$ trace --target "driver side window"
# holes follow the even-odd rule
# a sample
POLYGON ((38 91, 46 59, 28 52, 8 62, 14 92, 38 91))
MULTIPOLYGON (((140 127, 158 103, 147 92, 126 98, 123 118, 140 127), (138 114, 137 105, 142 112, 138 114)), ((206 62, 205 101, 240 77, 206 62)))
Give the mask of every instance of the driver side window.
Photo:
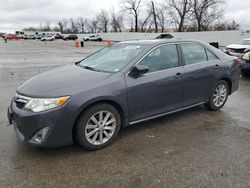
POLYGON ((154 72, 168 69, 177 67, 179 65, 179 61, 177 49, 176 45, 170 44, 172 45, 167 45, 161 46, 157 48, 152 51, 146 56, 145 56, 139 64, 140 65, 144 65, 148 66, 149 70, 148 72, 154 72))

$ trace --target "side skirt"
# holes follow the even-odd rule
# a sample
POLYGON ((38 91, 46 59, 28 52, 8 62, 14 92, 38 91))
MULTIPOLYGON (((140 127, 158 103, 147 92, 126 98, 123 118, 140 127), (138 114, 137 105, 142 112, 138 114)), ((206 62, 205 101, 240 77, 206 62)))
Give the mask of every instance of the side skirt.
POLYGON ((193 107, 201 105, 205 103, 206 102, 202 102, 200 103, 199 103, 189 106, 175 110, 168 112, 157 115, 142 119, 134 121, 129 123, 129 125, 131 125, 142 122, 153 119, 167 115, 177 112, 191 108, 193 108, 193 107))

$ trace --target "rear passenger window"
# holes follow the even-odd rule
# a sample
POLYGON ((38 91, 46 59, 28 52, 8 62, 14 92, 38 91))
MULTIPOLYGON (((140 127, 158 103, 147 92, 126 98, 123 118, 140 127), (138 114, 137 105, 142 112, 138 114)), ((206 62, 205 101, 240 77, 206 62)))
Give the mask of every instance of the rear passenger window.
POLYGON ((207 61, 207 57, 205 49, 201 46, 195 43, 182 43, 180 45, 182 49, 185 62, 186 65, 194 64, 196 63, 205 62, 207 61))
POLYGON ((210 51, 211 50, 206 49, 208 61, 209 61, 213 60, 218 59, 216 55, 213 55, 215 54, 210 51))

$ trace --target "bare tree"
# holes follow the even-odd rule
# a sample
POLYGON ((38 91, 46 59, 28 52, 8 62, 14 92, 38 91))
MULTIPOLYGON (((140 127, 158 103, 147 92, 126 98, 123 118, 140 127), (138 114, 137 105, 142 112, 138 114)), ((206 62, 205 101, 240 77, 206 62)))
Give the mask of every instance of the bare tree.
POLYGON ((44 29, 42 30, 47 31, 51 31, 51 25, 50 21, 46 21, 44 27, 44 29))
POLYGON ((218 31, 227 30, 239 30, 240 26, 241 25, 237 24, 234 20, 230 23, 226 22, 228 21, 220 22, 219 22, 214 25, 214 30, 218 31))
POLYGON ((197 31, 216 30, 220 29, 231 30, 239 29, 239 25, 234 22, 232 23, 226 22, 218 23, 223 14, 223 5, 225 4, 225 0, 165 0, 161 4, 159 0, 119 0, 121 3, 120 11, 114 10, 114 8, 109 12, 103 9, 97 14, 90 19, 83 18, 81 17, 76 20, 72 18, 70 19, 62 19, 55 23, 48 21, 40 24, 40 27, 28 27, 23 29, 29 30, 44 31, 59 31, 62 33, 83 33, 87 32, 91 33, 112 31, 113 32, 121 32, 124 27, 124 23, 126 23, 131 32, 156 32, 165 32, 166 23, 172 23, 178 32, 185 31, 197 31), (128 15, 126 19, 123 14, 128 15))
POLYGON ((192 0, 192 8, 193 16, 196 21, 197 25, 197 29, 198 31, 202 31, 204 30, 206 31, 211 23, 217 20, 222 17, 223 11, 221 7, 225 2, 223 1, 225 0, 192 0))
POLYGON ((134 17, 134 25, 135 23, 134 30, 136 32, 138 32, 138 28, 139 12, 139 8, 140 10, 142 0, 123 0, 122 2, 122 6, 125 8, 123 10, 134 17))
POLYGON ((167 0, 167 4, 168 4, 170 10, 169 11, 169 15, 172 19, 172 22, 176 25, 178 29, 177 30, 178 32, 182 32, 184 28, 184 22, 187 18, 189 15, 191 9, 191 5, 190 0, 167 0))
POLYGON ((165 30, 166 20, 166 15, 165 17, 166 13, 165 15, 166 12, 164 7, 161 7, 157 9, 157 13, 156 16, 157 14, 158 23, 161 29, 162 34, 165 30))
POLYGON ((133 32, 134 30, 134 22, 132 18, 130 18, 130 23, 129 21, 130 25, 130 30, 128 31, 133 32))
POLYGON ((108 30, 109 16, 106 10, 102 9, 100 13, 98 15, 97 13, 96 19, 98 23, 98 28, 99 30, 104 32, 108 32, 108 30))
POLYGON ((234 19, 230 25, 229 23, 229 30, 239 30, 240 29, 240 25, 239 24, 235 22, 235 21, 234 19))
POLYGON ((151 1, 152 13, 155 27, 155 33, 159 32, 158 31, 158 27, 157 18, 155 7, 155 5, 153 1, 151 1))
POLYGON ((98 20, 97 22, 96 18, 92 18, 90 21, 88 18, 86 25, 87 31, 90 33, 96 33, 98 29, 98 20))
POLYGON ((93 32, 91 33, 96 33, 97 32, 98 26, 98 21, 96 19, 92 19, 91 23, 92 29, 93 32))
POLYGON ((70 20, 71 30, 70 28, 71 32, 72 33, 76 33, 74 34, 78 33, 78 29, 76 23, 72 17, 70 20))
POLYGON ((118 31, 121 32, 122 32, 123 26, 124 28, 123 21, 123 15, 121 14, 117 16, 117 23, 118 31))
POLYGON ((145 32, 147 26, 152 22, 151 18, 152 16, 151 3, 149 7, 148 5, 148 9, 146 13, 143 14, 145 15, 144 19, 139 19, 140 30, 141 32, 145 32))
POLYGON ((78 19, 77 26, 78 28, 81 33, 85 33, 85 28, 87 23, 87 19, 85 19, 81 17, 78 19))
POLYGON ((64 18, 65 19, 63 19, 59 21, 58 20, 58 25, 60 29, 61 34, 62 33, 66 33, 67 32, 68 20, 64 18))
POLYGON ((112 31, 115 32, 119 32, 117 31, 121 32, 122 31, 123 23, 123 16, 121 12, 119 13, 115 13, 114 8, 112 8, 111 17, 111 21, 112 31))
POLYGON ((86 24, 85 28, 87 33, 92 33, 91 20, 87 18, 86 20, 86 24))
POLYGON ((52 27, 51 31, 60 32, 61 32, 59 27, 57 26, 53 26, 53 29, 52 27))
POLYGON ((43 23, 41 21, 39 24, 39 30, 42 31, 43 31, 43 23))
POLYGON ((146 5, 147 9, 146 12, 143 12, 144 18, 145 19, 140 19, 139 23, 140 25, 141 32, 142 32, 146 31, 146 27, 148 32, 152 32, 153 29, 155 31, 153 32, 158 32, 158 26, 157 11, 158 7, 156 7, 154 2, 153 1, 149 1, 146 5))
POLYGON ((46 21, 45 23, 39 23, 39 28, 36 29, 39 31, 51 31, 51 26, 50 21, 46 21))
POLYGON ((39 29, 35 27, 26 27, 21 30, 25 31, 38 31, 39 29))
POLYGON ((57 22, 60 32, 63 33, 64 31, 64 27, 62 21, 58 21, 58 24, 57 22))

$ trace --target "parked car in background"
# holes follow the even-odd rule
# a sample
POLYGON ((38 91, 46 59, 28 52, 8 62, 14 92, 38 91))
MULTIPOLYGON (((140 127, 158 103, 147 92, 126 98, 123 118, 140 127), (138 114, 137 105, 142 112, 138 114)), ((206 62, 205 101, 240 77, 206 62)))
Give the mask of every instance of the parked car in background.
POLYGON ((174 36, 168 33, 164 33, 166 34, 161 34, 154 39, 172 39, 174 36))
POLYGON ((244 77, 250 77, 250 52, 248 52, 244 54, 241 58, 241 75, 244 77))
POLYGON ((0 32, 0 37, 2 37, 6 35, 5 33, 0 32))
POLYGON ((53 147, 67 145, 76 142, 86 149, 91 150, 100 149, 110 144, 117 136, 122 127, 145 121, 203 104, 210 110, 216 111, 223 107, 229 96, 238 89, 240 76, 240 65, 236 58, 229 56, 208 44, 202 42, 190 40, 144 40, 142 41, 132 41, 116 43, 101 50, 74 64, 40 74, 25 82, 18 88, 8 110, 8 117, 10 124, 13 123, 17 136, 25 143, 35 146, 46 147, 53 147))
POLYGON ((14 34, 9 34, 5 35, 6 40, 18 40, 23 38, 19 36, 14 34))
POLYGON ((31 40, 32 38, 32 40, 36 39, 36 35, 24 35, 23 39, 27 40, 31 40))
POLYGON ((84 37, 84 41, 102 41, 102 38, 98 35, 92 35, 88 37, 84 37))
POLYGON ((77 35, 69 35, 65 37, 64 36, 63 40, 77 40, 78 39, 77 35))
POLYGON ((250 39, 244 39, 239 42, 235 44, 233 44, 226 46, 224 50, 223 51, 229 55, 239 57, 243 55, 245 53, 249 51, 250 51, 250 39))
POLYGON ((63 36, 59 34, 55 34, 57 35, 54 35, 55 39, 63 39, 63 36))
POLYGON ((44 34, 38 34, 37 36, 36 34, 36 39, 40 39, 39 40, 45 36, 44 34))
POLYGON ((7 41, 4 35, 0 35, 0 43, 5 42, 3 43, 7 43, 7 41))
POLYGON ((51 41, 55 40, 55 36, 51 35, 46 35, 40 39, 42 40, 40 41, 51 41))

